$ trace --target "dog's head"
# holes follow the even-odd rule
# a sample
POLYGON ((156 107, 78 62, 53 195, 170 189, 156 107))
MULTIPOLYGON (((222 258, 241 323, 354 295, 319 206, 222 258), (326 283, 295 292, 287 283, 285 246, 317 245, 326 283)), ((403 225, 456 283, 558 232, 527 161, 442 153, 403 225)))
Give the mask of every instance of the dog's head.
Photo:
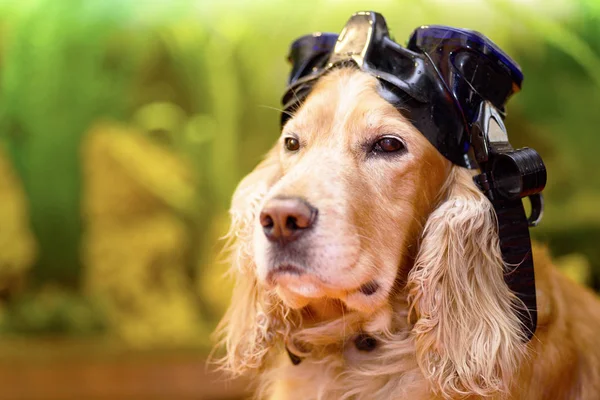
MULTIPOLYGON (((371 75, 349 67, 335 69, 319 79, 308 98, 285 125, 279 139, 264 161, 237 187, 232 206, 232 258, 239 280, 230 309, 222 324, 230 369, 261 368, 268 350, 307 324, 327 324, 344 318, 366 323, 383 309, 397 310, 399 304, 408 301, 412 312, 411 324, 417 360, 434 387, 445 393, 488 393, 501 389, 517 358, 520 340, 519 322, 513 310, 514 297, 505 285, 493 211, 487 199, 475 187, 468 171, 451 164, 392 104, 396 99, 371 75)), ((380 328, 390 333, 399 328, 389 318, 380 328)))

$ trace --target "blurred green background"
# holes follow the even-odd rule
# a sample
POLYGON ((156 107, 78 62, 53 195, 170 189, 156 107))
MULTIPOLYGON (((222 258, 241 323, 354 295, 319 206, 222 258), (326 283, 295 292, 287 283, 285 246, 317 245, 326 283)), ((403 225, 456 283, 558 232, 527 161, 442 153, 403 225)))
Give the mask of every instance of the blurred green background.
POLYGON ((536 239, 548 244, 559 265, 573 278, 600 289, 600 3, 596 0, 449 1, 419 0, 370 1, 198 0, 146 1, 118 0, 23 0, 0 2, 0 384, 7 389, 0 398, 89 398, 87 389, 97 398, 137 398, 161 392, 167 398, 230 398, 241 395, 238 387, 221 385, 200 366, 211 347, 209 335, 227 305, 231 286, 223 276, 227 267, 218 262, 219 238, 227 229, 229 199, 238 180, 251 170, 278 136, 279 100, 286 84, 288 44, 298 36, 315 31, 339 32, 352 12, 369 8, 383 13, 397 41, 404 44, 415 27, 425 24, 445 24, 479 30, 494 40, 522 66, 525 77, 523 89, 509 104, 507 124, 513 144, 536 148, 545 159, 549 173, 544 221, 533 232, 536 239), (124 396, 118 389, 96 392, 104 375, 154 383, 133 385, 124 396), (178 376, 189 376, 189 383, 170 388, 168 369, 178 376), (39 379, 47 383, 38 392, 30 382, 39 379), (150 379, 156 366, 164 380, 150 379))

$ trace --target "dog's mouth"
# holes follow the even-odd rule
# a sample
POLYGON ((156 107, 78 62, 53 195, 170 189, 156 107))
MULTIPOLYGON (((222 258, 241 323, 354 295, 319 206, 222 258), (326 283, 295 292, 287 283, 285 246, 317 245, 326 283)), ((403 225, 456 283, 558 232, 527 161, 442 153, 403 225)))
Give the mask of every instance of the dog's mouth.
POLYGON ((356 285, 352 287, 346 287, 327 281, 318 275, 307 269, 293 264, 282 264, 270 270, 267 276, 266 283, 272 288, 276 288, 280 291, 296 297, 301 297, 311 301, 317 299, 335 299, 344 302, 352 298, 362 297, 366 300, 375 297, 381 288, 379 283, 373 279, 356 285))
POLYGON ((267 277, 267 284, 272 287, 276 288, 278 293, 288 304, 294 308, 301 309, 305 318, 313 323, 336 319, 349 312, 342 299, 344 296, 344 290, 337 288, 326 282, 322 279, 304 268, 295 265, 287 264, 283 264, 270 271, 267 277))
POLYGON ((272 287, 279 287, 291 292, 296 295, 308 298, 316 298, 325 297, 328 291, 329 285, 313 273, 309 273, 306 269, 300 267, 292 264, 282 264, 271 270, 267 276, 267 284, 272 287))
POLYGON ((267 281, 271 284, 275 284, 280 276, 285 275, 297 276, 299 277, 305 274, 305 271, 301 268, 291 264, 283 264, 275 268, 270 271, 267 276, 267 281))

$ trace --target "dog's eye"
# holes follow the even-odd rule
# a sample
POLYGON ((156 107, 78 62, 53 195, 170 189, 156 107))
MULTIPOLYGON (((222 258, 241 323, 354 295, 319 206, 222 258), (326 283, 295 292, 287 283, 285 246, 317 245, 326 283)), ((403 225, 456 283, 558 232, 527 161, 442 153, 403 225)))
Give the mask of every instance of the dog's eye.
POLYGON ((373 152, 378 153, 392 153, 399 152, 405 150, 404 143, 400 140, 394 137, 385 137, 375 142, 375 143, 372 149, 373 152))
POLYGON ((295 151, 299 150, 300 144, 297 138, 287 137, 286 139, 285 137, 284 144, 285 148, 289 151, 295 151))

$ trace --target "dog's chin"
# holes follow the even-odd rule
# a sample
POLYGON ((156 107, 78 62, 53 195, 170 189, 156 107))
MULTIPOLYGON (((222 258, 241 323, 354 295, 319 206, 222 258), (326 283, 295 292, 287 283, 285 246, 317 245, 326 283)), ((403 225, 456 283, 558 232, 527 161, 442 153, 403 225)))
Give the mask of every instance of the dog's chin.
POLYGON ((330 307, 331 304, 338 303, 343 305, 341 312, 354 311, 368 314, 378 310, 386 305, 389 291, 372 281, 367 282, 358 287, 346 288, 324 282, 316 276, 306 273, 299 273, 294 270, 278 272, 269 276, 268 285, 273 288, 285 305, 293 309, 301 309, 307 307, 317 309, 324 305, 330 307))
POLYGON ((278 295, 287 306, 294 309, 299 309, 305 307, 312 301, 327 298, 338 298, 343 295, 343 290, 336 289, 313 274, 305 273, 296 268, 289 267, 280 268, 269 274, 266 281, 267 285, 274 289, 278 295))

